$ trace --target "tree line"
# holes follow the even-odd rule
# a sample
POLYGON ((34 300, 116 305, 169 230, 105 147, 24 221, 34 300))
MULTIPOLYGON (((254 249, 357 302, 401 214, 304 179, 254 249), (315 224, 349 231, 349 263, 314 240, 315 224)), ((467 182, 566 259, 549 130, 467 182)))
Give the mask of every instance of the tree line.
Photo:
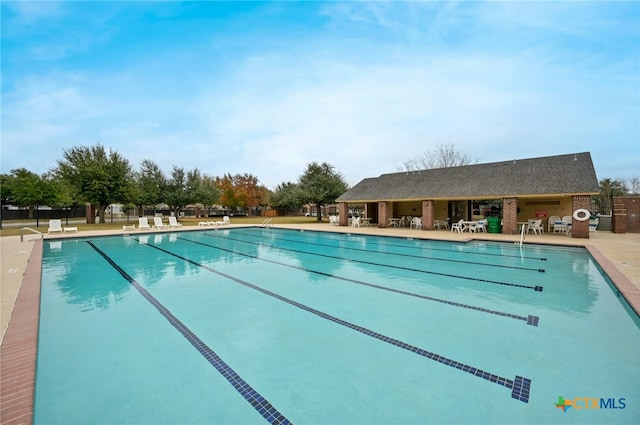
MULTIPOLYGON (((250 211, 257 208, 271 208, 283 210, 294 210, 308 204, 317 208, 317 219, 321 220, 321 207, 332 203, 349 188, 341 173, 328 163, 309 163, 296 182, 283 182, 272 191, 261 184, 256 176, 247 173, 233 175, 229 173, 216 177, 201 173, 197 168, 188 170, 173 165, 170 175, 166 175, 156 163, 148 159, 143 160, 138 171, 134 171, 128 160, 117 152, 101 145, 75 147, 63 151, 63 157, 54 169, 40 175, 24 168, 15 169, 8 174, 0 175, 0 204, 28 208, 32 218, 35 207, 39 205, 72 209, 90 203, 96 207, 101 222, 104 222, 106 207, 111 204, 121 204, 128 208, 135 206, 141 211, 147 206, 167 205, 175 215, 188 205, 201 205, 205 210, 217 206, 234 210, 243 209, 250 211)), ((458 166, 474 163, 473 159, 458 152, 453 145, 449 144, 427 152, 423 156, 406 162, 397 171, 458 166)), ((629 182, 607 178, 600 180, 600 193, 593 197, 598 211, 603 214, 611 214, 611 197, 640 193, 640 179, 634 176, 629 182)))
POLYGON ((126 208, 138 207, 141 212, 145 206, 167 205, 176 216, 188 205, 200 205, 206 210, 216 206, 233 210, 242 209, 250 211, 258 208, 297 209, 307 203, 318 208, 318 220, 321 220, 321 206, 330 204, 348 188, 343 176, 329 164, 310 163, 297 182, 283 182, 273 192, 261 184, 256 176, 247 173, 232 175, 228 173, 216 177, 205 174, 196 168, 189 170, 175 166, 167 176, 153 160, 144 159, 135 172, 128 159, 112 149, 107 150, 103 145, 79 146, 64 150, 62 159, 58 160, 55 168, 43 174, 38 174, 25 168, 13 169, 10 173, 0 175, 0 202, 4 205, 12 205, 29 209, 31 218, 38 205, 73 209, 90 203, 97 209, 100 222, 104 222, 106 208, 111 204, 122 204, 126 208))

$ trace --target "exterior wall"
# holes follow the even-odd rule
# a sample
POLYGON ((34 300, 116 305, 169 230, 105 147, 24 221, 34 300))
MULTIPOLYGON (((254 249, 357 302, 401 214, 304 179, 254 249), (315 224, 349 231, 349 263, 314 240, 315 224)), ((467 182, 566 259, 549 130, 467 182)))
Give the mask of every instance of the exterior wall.
POLYGON ((391 202, 380 201, 378 204, 378 227, 382 228, 389 227, 389 220, 393 215, 393 203, 391 202))
POLYGON ((631 232, 635 233, 640 232, 640 197, 613 197, 613 214, 612 231, 615 233, 624 233, 631 232))
POLYGON ((340 226, 347 226, 348 224, 348 204, 344 202, 342 202, 338 204, 338 208, 339 220, 338 222, 340 226))
POLYGON ((548 221, 549 217, 554 216, 562 217, 567 215, 571 216, 573 212, 572 205, 572 197, 566 197, 539 199, 519 199, 518 202, 519 211, 517 221, 523 222, 533 218, 543 218, 543 227, 547 232, 548 226, 548 221))
POLYGON ((422 201, 422 218, 421 216, 422 224, 422 230, 434 230, 435 201, 425 200, 427 201, 422 201))
POLYGON ((518 217, 517 210, 518 206, 518 202, 517 198, 503 198, 503 221, 502 234, 518 234, 518 223, 517 225, 518 217))
POLYGON ((625 198, 626 203, 627 215, 627 232, 635 233, 640 232, 640 197, 633 198, 625 198))
POLYGON ((448 211, 448 201, 444 201, 440 200, 441 201, 431 201, 434 206, 433 215, 434 213, 433 219, 436 220, 446 220, 449 218, 448 211))
POLYGON ((393 215, 396 216, 422 216, 421 203, 418 201, 404 201, 402 202, 393 202, 393 215))
MULTIPOLYGON (((577 219, 572 219, 571 233, 573 238, 589 238, 589 220, 581 221, 575 220, 577 219)), ((574 195, 573 198, 573 202, 571 215, 578 209, 585 209, 589 212, 591 205, 591 196, 587 195, 574 195)))

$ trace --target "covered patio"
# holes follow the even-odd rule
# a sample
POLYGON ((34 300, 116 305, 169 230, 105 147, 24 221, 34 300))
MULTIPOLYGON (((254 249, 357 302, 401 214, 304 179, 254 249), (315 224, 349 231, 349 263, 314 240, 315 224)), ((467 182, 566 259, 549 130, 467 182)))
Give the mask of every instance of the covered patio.
POLYGON ((346 227, 349 223, 350 205, 362 205, 362 215, 381 228, 405 225, 407 217, 420 217, 422 230, 435 230, 447 228, 461 220, 470 222, 495 217, 500 218, 501 234, 516 234, 531 220, 541 220, 542 231, 559 233, 554 230, 556 220, 564 218, 569 221, 569 231, 565 229, 562 234, 577 238, 589 238, 589 212, 591 208, 591 196, 599 193, 599 186, 590 153, 579 153, 445 168, 386 174, 373 178, 364 179, 337 199, 339 214, 338 224, 346 227))

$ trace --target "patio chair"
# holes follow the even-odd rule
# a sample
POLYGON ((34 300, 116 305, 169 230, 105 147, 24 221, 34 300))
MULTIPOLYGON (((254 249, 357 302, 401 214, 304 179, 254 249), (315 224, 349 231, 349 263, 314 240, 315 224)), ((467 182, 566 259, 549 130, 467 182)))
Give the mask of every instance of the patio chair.
POLYGON ((553 233, 564 233, 566 234, 568 228, 567 223, 563 221, 561 219, 559 220, 554 221, 553 229, 553 233))
POLYGON ((451 226, 451 231, 452 233, 455 229, 458 233, 462 233, 464 229, 464 223, 463 225, 464 219, 460 219, 457 223, 453 223, 451 226))
POLYGON ((360 218, 358 217, 353 217, 351 223, 352 227, 360 227, 360 218))
POLYGON ((599 222, 599 218, 594 218, 596 219, 590 219, 589 222, 589 231, 590 235, 592 232, 594 236, 597 236, 597 229, 599 222))
POLYGON ((542 219, 538 219, 536 220, 529 220, 528 227, 528 232, 532 232, 535 234, 542 234, 543 230, 542 219))
POLYGON ((421 218, 417 217, 413 217, 410 224, 410 228, 419 229, 423 228, 422 227, 422 222, 421 218))
POLYGON ((229 216, 224 216, 222 221, 219 220, 214 222, 214 225, 228 225, 230 224, 230 220, 229 216))
POLYGON ((439 230, 443 227, 447 230, 448 230, 451 228, 449 227, 450 217, 447 217, 446 220, 434 220, 434 226, 439 230))
POLYGON ((329 218, 329 223, 332 225, 337 226, 339 225, 339 221, 338 216, 332 215, 330 215, 329 218))
POLYGON ((139 223, 138 228, 141 230, 151 230, 151 226, 149 225, 147 217, 139 217, 139 223))
POLYGON ((63 232, 61 221, 61 219, 51 219, 50 221, 49 219, 49 224, 48 233, 59 232, 63 232))
POLYGON ((570 234, 571 233, 572 225, 572 215, 562 216, 562 221, 567 223, 566 234, 570 234))
POLYGON ((552 230, 556 221, 562 221, 561 218, 561 217, 554 215, 555 216, 550 216, 548 219, 548 231, 550 234, 552 230))
POLYGON ((482 219, 477 221, 477 223, 469 225, 469 228, 470 232, 485 232, 486 234, 486 220, 482 219))
POLYGON ((169 219, 169 227, 174 228, 178 228, 182 227, 182 224, 178 222, 176 217, 174 216, 170 216, 169 219))

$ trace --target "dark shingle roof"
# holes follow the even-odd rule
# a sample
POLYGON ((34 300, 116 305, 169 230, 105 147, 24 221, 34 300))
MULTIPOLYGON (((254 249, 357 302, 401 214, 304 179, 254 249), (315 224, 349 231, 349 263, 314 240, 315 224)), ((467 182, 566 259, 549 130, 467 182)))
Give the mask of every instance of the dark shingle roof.
POLYGON ((376 178, 368 178, 361 181, 338 198, 337 202, 396 200, 453 199, 490 199, 514 196, 520 197, 569 194, 597 194, 600 190, 590 152, 526 159, 520 159, 501 162, 388 174, 384 174, 376 178))

